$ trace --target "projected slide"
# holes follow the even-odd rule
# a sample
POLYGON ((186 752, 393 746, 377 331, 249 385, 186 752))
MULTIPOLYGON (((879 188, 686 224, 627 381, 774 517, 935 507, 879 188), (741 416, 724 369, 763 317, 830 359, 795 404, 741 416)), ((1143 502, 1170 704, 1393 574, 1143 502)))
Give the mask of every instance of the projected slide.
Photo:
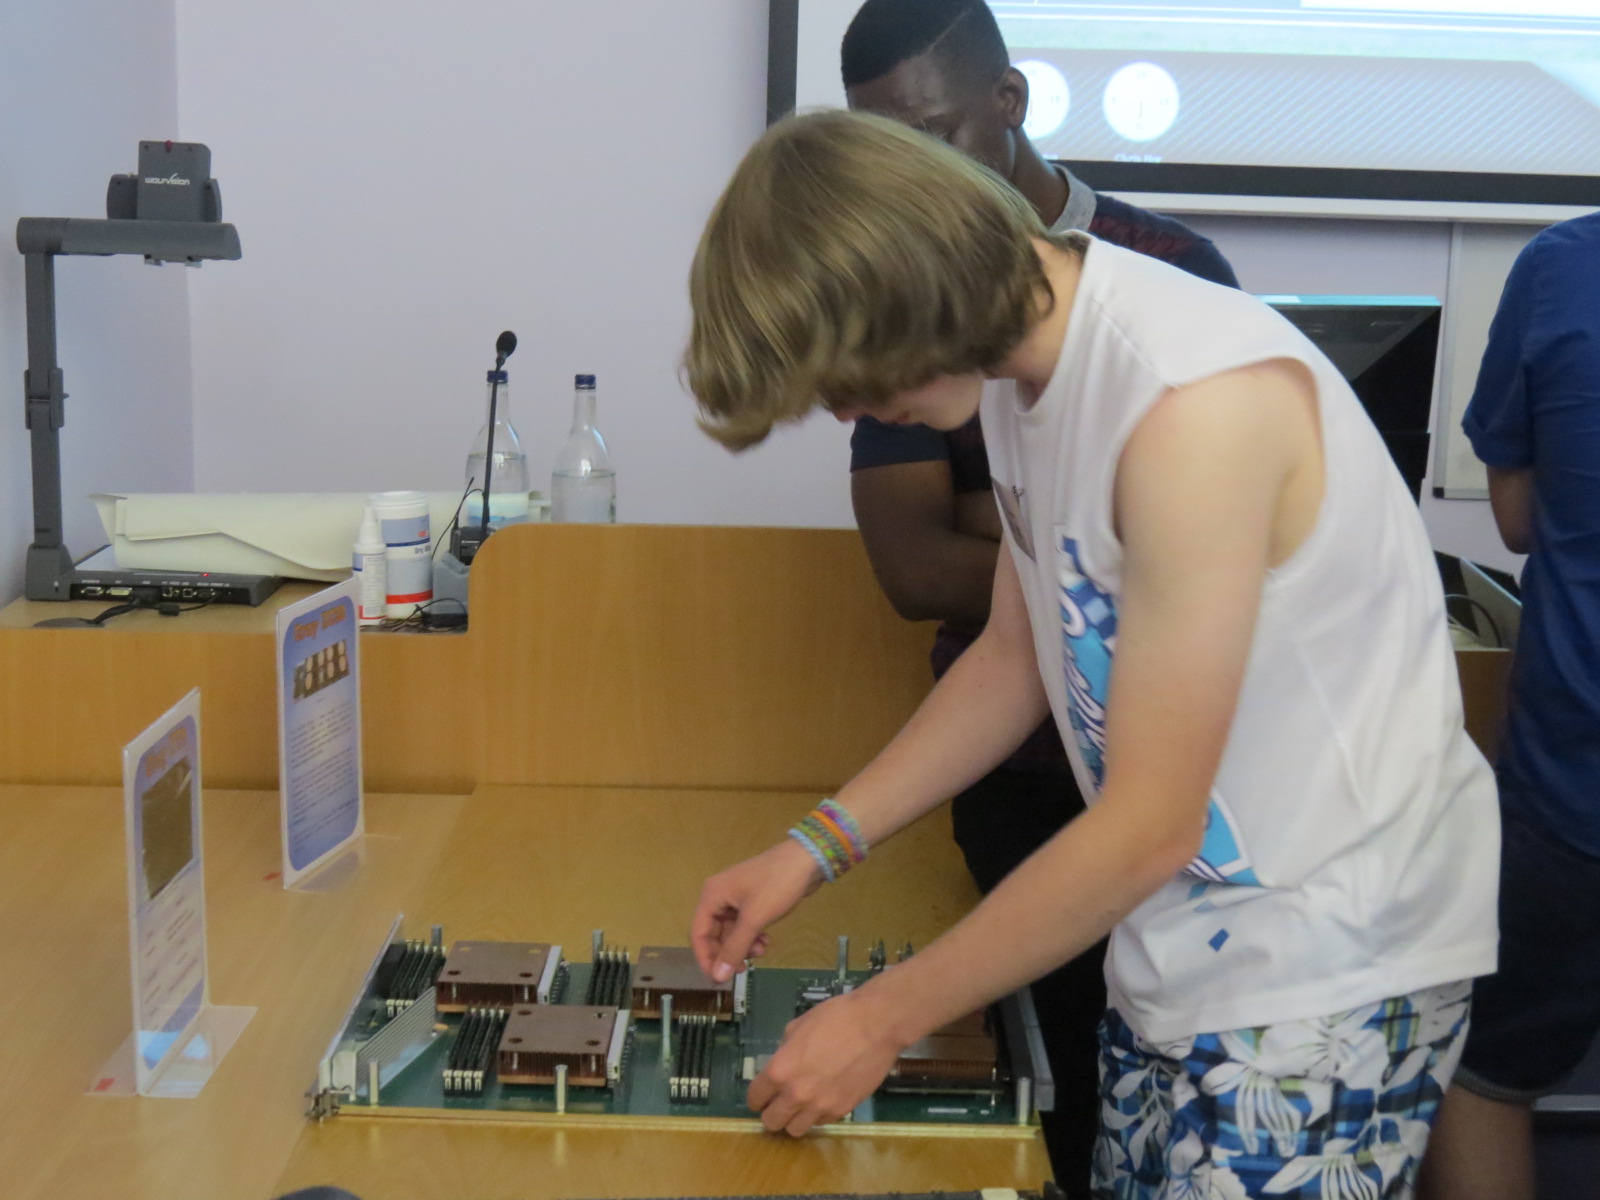
POLYGON ((1073 160, 1586 176, 1600 174, 1600 0, 1114 0, 990 0, 1016 64, 1028 76, 1033 100, 1027 130, 1047 154, 1073 160))

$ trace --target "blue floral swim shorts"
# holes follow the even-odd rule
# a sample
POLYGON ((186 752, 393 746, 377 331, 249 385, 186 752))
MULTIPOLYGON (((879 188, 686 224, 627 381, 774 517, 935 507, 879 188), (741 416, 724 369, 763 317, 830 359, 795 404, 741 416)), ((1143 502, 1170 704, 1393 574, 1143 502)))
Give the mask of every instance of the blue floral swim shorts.
POLYGON ((1152 1044, 1136 1036, 1115 1011, 1108 1011, 1102 1029, 1102 1127, 1095 1158, 1094 1193, 1097 1200, 1239 1200, 1282 1197, 1311 1200, 1398 1200, 1411 1196, 1438 1104, 1457 1064, 1468 1020, 1471 981, 1462 981, 1367 1005, 1341 1014, 1152 1044))

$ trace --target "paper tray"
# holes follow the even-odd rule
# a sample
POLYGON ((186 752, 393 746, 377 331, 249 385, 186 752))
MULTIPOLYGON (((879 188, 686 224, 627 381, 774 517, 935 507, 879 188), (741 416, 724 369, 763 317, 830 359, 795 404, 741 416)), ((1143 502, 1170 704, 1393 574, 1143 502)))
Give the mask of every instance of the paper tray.
MULTIPOLYGON (((343 579, 351 570, 351 552, 367 500, 367 493, 284 493, 280 494, 100 494, 93 497, 119 568, 128 569, 266 574, 319 581, 343 579)), ((430 510, 430 528, 435 538, 444 532, 461 498, 458 492, 426 492, 430 510)))

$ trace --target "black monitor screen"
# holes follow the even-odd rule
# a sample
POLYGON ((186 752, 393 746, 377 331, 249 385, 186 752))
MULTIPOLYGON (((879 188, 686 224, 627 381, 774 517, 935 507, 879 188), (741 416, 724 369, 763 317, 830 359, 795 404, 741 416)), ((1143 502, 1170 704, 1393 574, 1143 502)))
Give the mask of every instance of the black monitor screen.
POLYGON ((1384 439, 1414 498, 1420 498, 1430 445, 1429 425, 1440 324, 1440 304, 1433 297, 1327 296, 1271 295, 1260 297, 1289 320, 1327 356, 1348 381, 1384 439))

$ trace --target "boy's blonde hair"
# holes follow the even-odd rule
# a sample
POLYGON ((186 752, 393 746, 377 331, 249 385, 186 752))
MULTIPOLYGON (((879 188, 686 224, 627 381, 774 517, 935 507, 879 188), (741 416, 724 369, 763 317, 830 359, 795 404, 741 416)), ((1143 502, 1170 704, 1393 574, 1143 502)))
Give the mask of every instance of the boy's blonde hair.
POLYGON ((734 450, 762 441, 775 423, 802 419, 815 405, 874 408, 939 376, 981 371, 1000 362, 1022 339, 1052 295, 1033 240, 1048 237, 1033 207, 998 176, 925 134, 869 114, 825 111, 787 118, 773 126, 747 154, 707 223, 691 270, 692 332, 685 362, 689 386, 700 404, 702 428, 734 450))

